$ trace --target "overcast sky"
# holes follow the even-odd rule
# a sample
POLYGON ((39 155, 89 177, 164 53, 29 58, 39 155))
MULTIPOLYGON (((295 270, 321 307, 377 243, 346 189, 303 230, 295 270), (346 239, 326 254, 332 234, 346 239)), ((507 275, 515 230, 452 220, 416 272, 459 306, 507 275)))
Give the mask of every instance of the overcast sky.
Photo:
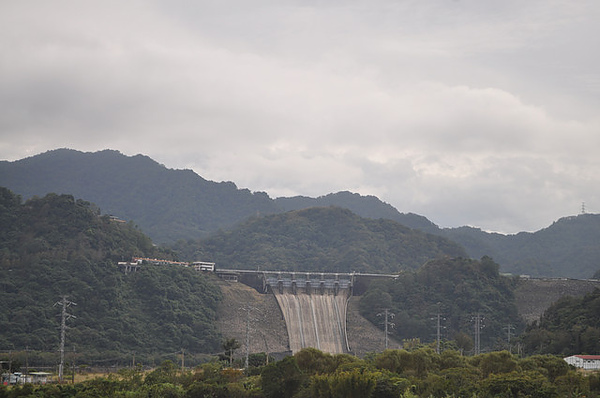
POLYGON ((87 151, 115 149, 127 155, 144 154, 173 169, 189 168, 208 180, 235 182, 239 187, 268 193, 272 197, 300 195, 317 196, 344 190, 377 196, 403 212, 420 213, 442 227, 467 225, 508 233, 539 230, 562 216, 578 214, 584 201, 588 212, 600 212, 600 2, 596 0, 419 0, 321 1, 317 0, 43 1, 4 1, 0 3, 0 159, 12 161, 61 147, 87 151))

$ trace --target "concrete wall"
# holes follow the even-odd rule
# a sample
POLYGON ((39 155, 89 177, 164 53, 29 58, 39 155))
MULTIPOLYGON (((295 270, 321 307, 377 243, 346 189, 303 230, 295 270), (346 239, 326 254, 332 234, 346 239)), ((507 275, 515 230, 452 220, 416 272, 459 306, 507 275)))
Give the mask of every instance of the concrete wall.
POLYGON ((304 291, 293 292, 288 287, 281 292, 275 289, 274 294, 283 314, 285 321, 289 338, 290 349, 295 353, 303 348, 312 347, 333 354, 348 352, 348 347, 346 333, 346 314, 349 289, 339 289, 337 296, 332 289, 327 289, 322 293, 308 294, 304 291))

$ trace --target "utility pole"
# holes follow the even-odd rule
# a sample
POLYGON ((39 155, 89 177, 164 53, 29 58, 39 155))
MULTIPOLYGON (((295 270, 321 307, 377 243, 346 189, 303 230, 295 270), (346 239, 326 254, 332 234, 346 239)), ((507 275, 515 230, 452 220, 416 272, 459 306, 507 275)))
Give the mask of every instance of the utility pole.
POLYGON ((25 373, 27 378, 29 377, 29 373, 28 356, 28 350, 29 352, 28 346, 26 346, 25 355, 25 373))
POLYGON ((55 306, 59 305, 62 307, 61 314, 60 354, 59 374, 58 377, 61 384, 63 381, 64 359, 64 352, 66 333, 66 321, 71 318, 76 318, 75 316, 67 313, 67 308, 72 305, 76 305, 76 303, 67 300, 67 296, 63 296, 61 300, 55 304, 55 306))
POLYGON ((75 384, 75 353, 76 351, 74 346, 73 349, 73 357, 71 365, 72 365, 72 384, 75 384))
MULTIPOLYGON (((395 324, 388 321, 389 318, 394 318, 395 314, 389 312, 389 309, 386 308, 384 311, 384 324, 385 344, 385 349, 387 350, 389 345, 388 336, 389 332, 388 330, 388 326, 394 327, 396 325, 395 324)), ((378 316, 382 316, 382 314, 380 313, 376 315, 378 316)))

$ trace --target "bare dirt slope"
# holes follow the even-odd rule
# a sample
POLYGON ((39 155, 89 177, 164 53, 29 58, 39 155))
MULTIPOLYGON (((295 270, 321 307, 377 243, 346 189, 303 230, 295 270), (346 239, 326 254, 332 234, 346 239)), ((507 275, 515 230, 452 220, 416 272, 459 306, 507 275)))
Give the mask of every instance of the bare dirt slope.
POLYGON ((519 313, 528 323, 539 320, 544 311, 559 299, 564 296, 582 296, 592 291, 596 288, 600 288, 600 281, 592 280, 550 279, 521 279, 515 292, 516 300, 519 313))
MULTIPOLYGON (((366 354, 372 352, 382 352, 385 348, 385 338, 384 331, 376 326, 366 319, 360 314, 358 304, 361 298, 357 296, 352 296, 348 302, 347 311, 347 333, 351 352, 362 358, 366 354)), ((389 337, 388 342, 388 348, 393 349, 397 349, 401 348, 401 343, 389 337)))
POLYGON ((246 352, 246 329, 248 314, 246 307, 250 306, 250 352, 281 352, 289 350, 288 338, 285 323, 275 298, 272 294, 260 294, 254 289, 241 283, 234 282, 218 281, 219 285, 223 294, 224 298, 219 307, 217 325, 224 338, 234 338, 243 345, 238 352, 246 352))

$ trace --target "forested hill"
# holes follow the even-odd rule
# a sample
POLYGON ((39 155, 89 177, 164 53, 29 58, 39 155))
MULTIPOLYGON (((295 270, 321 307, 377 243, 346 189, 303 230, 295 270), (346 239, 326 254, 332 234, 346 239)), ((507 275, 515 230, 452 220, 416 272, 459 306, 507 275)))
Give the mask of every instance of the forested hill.
POLYGON ((95 206, 82 200, 75 200, 73 196, 51 194, 41 198, 34 198, 22 203, 21 198, 5 188, 0 188, 0 303, 0 346, 4 350, 30 350, 56 353, 59 341, 60 309, 53 306, 64 295, 78 305, 68 309, 76 317, 69 321, 68 341, 70 349, 76 347, 80 359, 88 361, 100 358, 117 362, 125 357, 130 361, 132 351, 141 359, 152 354, 178 352, 183 348, 190 353, 213 352, 219 346, 220 338, 214 324, 217 303, 220 299, 220 291, 198 272, 181 267, 144 266, 141 271, 126 275, 116 266, 118 261, 129 260, 134 256, 169 258, 170 254, 153 246, 151 240, 129 223, 118 222, 99 214, 95 206))
POLYGON ((373 323, 381 323, 376 315, 386 308, 395 314, 394 323, 399 326, 389 332, 399 340, 417 338, 422 342, 435 341, 436 322, 435 318, 439 313, 444 339, 453 340, 466 351, 473 348, 472 334, 474 317, 479 315, 485 319, 485 329, 481 330, 481 346, 490 349, 506 349, 506 325, 512 325, 517 336, 521 333, 525 323, 520 319, 516 304, 514 290, 518 283, 518 279, 505 277, 499 274, 499 266, 488 257, 484 257, 480 260, 475 260, 460 258, 443 258, 430 261, 414 271, 402 273, 396 280, 382 280, 370 287, 369 291, 361 297, 360 305, 362 314, 373 323))
POLYGON ((336 206, 349 209, 360 216, 373 219, 383 218, 396 221, 408 227, 445 237, 465 247, 469 257, 478 259, 485 255, 492 257, 501 266, 501 271, 534 276, 589 278, 600 269, 597 259, 600 253, 600 215, 589 214, 562 218, 549 227, 536 232, 507 235, 489 233, 473 227, 446 228, 441 229, 426 218, 412 213, 402 213, 375 197, 343 192, 325 195, 317 198, 299 197, 271 199, 266 193, 253 193, 246 189, 238 189, 232 181, 218 183, 205 180, 190 170, 175 170, 164 167, 146 156, 138 155, 131 157, 109 150, 93 153, 86 153, 65 149, 59 149, 14 162, 0 161, 0 186, 5 186, 27 199, 34 195, 43 196, 50 192, 70 194, 97 204, 104 214, 113 214, 125 220, 132 220, 157 243, 172 243, 178 240, 199 239, 221 229, 230 229, 252 216, 273 214, 315 206, 336 206))
POLYGON ((66 149, 58 149, 13 162, 0 161, 0 185, 8 188, 27 199, 35 195, 43 196, 49 193, 70 194, 97 204, 104 214, 113 214, 125 220, 132 220, 157 243, 169 243, 182 239, 198 239, 220 229, 228 229, 251 216, 259 214, 269 214, 309 207, 334 205, 347 208, 364 217, 393 219, 409 227, 431 232, 438 228, 424 217, 413 214, 402 214, 390 205, 374 197, 342 192, 317 198, 300 197, 272 199, 266 194, 237 188, 233 182, 216 182, 208 181, 190 170, 178 170, 168 169, 146 156, 140 155, 130 157, 111 150, 89 153, 66 149))
POLYGON ((298 210, 313 207, 317 207, 336 206, 348 209, 362 217, 374 219, 382 218, 396 221, 408 227, 429 233, 440 234, 441 231, 439 227, 423 216, 412 213, 402 213, 389 204, 382 201, 377 197, 368 195, 364 196, 346 191, 333 193, 315 198, 300 196, 285 198, 279 198, 275 199, 276 204, 284 211, 298 210))
POLYGON ((466 227, 443 230, 443 236, 460 243, 464 246, 471 257, 476 258, 486 255, 493 257, 501 266, 502 272, 510 272, 514 274, 527 274, 533 276, 558 277, 566 277, 584 279, 591 278, 600 268, 600 218, 600 214, 579 214, 581 215, 561 218, 548 227, 533 233, 522 232, 515 235, 505 235, 494 233, 487 233, 476 228, 466 227))
POLYGON ((252 193, 246 189, 238 189, 232 181, 218 183, 206 180, 190 170, 178 170, 168 169, 146 156, 140 155, 129 157, 116 151, 108 150, 92 153, 86 153, 68 149, 59 149, 14 162, 0 162, 0 185, 8 188, 27 199, 33 196, 43 196, 48 193, 67 194, 90 201, 99 206, 104 214, 113 214, 124 220, 132 220, 157 243, 171 242, 180 239, 197 238, 219 229, 229 227, 256 213, 271 213, 277 211, 276 203, 264 193, 252 193))
POLYGON ((466 255, 462 247, 444 238, 408 228, 394 221, 383 219, 374 220, 360 217, 348 210, 336 207, 316 207, 312 208, 250 219, 234 230, 222 232, 196 243, 192 242, 180 243, 175 249, 189 258, 204 258, 218 263, 220 268, 230 268, 308 271, 343 272, 380 272, 394 273, 407 269, 414 269, 430 259, 447 256, 453 257, 466 255))
POLYGON ((596 289, 582 297, 564 297, 547 309, 538 323, 531 324, 522 338, 528 351, 550 353, 563 356, 574 353, 597 354, 600 350, 600 290, 596 289))

